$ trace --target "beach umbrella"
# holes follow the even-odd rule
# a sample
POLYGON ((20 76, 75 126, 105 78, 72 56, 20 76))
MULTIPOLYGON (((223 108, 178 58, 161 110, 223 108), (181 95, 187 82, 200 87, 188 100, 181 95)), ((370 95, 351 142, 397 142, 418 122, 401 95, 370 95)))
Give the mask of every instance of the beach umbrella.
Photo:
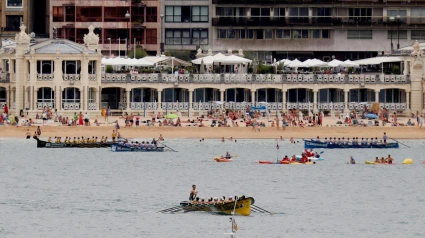
POLYGON ((356 63, 352 61, 348 60, 345 60, 347 61, 342 62, 341 66, 346 67, 359 67, 359 64, 356 63))
POLYGON ((200 69, 200 74, 204 74, 205 73, 204 64, 204 60, 201 60, 200 69))
POLYGON ((328 63, 322 61, 317 59, 312 59, 314 60, 310 60, 310 61, 306 63, 306 62, 303 63, 310 67, 329 67, 328 64, 328 63))
POLYGON ((170 114, 172 113, 166 115, 167 120, 168 119, 177 119, 178 117, 178 115, 174 114, 170 114))
POLYGON ((341 66, 343 62, 339 60, 335 59, 328 63, 328 66, 333 67, 337 67, 341 66))
POLYGON ((379 117, 375 114, 369 113, 370 114, 366 114, 366 118, 369 119, 376 119, 379 117))
POLYGON ((305 62, 302 62, 297 59, 295 59, 295 60, 291 62, 288 66, 292 68, 305 67, 307 66, 303 63, 305 62))

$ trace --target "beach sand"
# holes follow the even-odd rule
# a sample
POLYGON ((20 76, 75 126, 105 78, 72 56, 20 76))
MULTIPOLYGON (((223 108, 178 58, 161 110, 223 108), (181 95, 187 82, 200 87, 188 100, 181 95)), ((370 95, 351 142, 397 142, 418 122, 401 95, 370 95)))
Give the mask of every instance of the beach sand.
MULTIPOLYGON (((245 123, 239 122, 240 127, 200 127, 186 126, 188 123, 183 123, 181 127, 149 127, 145 125, 140 127, 124 128, 124 120, 119 119, 119 123, 121 127, 119 131, 122 137, 127 138, 158 138, 161 133, 165 139, 172 138, 220 139, 223 137, 227 139, 231 137, 234 139, 274 139, 282 137, 286 139, 293 137, 297 139, 304 139, 320 137, 320 138, 331 137, 340 138, 345 137, 373 138, 377 137, 381 139, 385 131, 389 138, 400 139, 425 139, 425 131, 416 126, 391 127, 389 123, 385 126, 353 127, 342 125, 335 125, 336 120, 326 116, 323 127, 287 127, 284 131, 282 128, 270 127, 262 127, 260 131, 253 132, 251 127, 245 127, 245 123)), ((96 136, 98 137, 107 136, 111 139, 112 130, 114 130, 115 123, 103 124, 103 118, 98 118, 102 126, 87 126, 63 126, 56 123, 51 123, 47 126, 41 126, 42 133, 40 138, 60 136, 63 140, 65 136, 75 137, 89 137, 96 136)), ((25 138, 27 129, 29 129, 32 136, 37 128, 37 124, 30 127, 20 126, 18 127, 5 125, 0 127, 0 138, 25 138)), ((108 118, 110 122, 116 121, 118 117, 114 118, 108 118)), ((264 119, 262 120, 270 124, 271 119, 264 119)), ((211 120, 205 121, 205 125, 210 125, 211 120)), ((405 123, 408 118, 404 118, 399 120, 405 123)))

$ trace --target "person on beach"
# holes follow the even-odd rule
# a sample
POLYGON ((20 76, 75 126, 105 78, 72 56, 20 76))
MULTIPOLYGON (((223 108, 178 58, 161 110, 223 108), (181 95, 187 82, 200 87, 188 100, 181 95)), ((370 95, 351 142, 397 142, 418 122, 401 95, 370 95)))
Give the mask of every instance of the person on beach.
POLYGON ((30 133, 29 129, 27 129, 26 134, 26 139, 30 139, 31 137, 31 131, 30 133))
POLYGON ((116 130, 113 130, 112 135, 112 141, 115 142, 117 135, 115 131, 116 130))
POLYGON ((78 125, 82 125, 80 126, 84 125, 83 116, 82 112, 80 112, 78 119, 78 125))
POLYGON ((192 201, 197 197, 198 191, 196 191, 196 185, 192 185, 192 190, 190 192, 189 200, 192 201))
POLYGON ((388 143, 385 141, 387 141, 387 137, 386 132, 384 132, 383 139, 384 144, 388 143))
POLYGON ((37 137, 39 137, 41 134, 41 130, 39 125, 37 128, 36 135, 37 133, 37 137))
POLYGON ((105 110, 104 118, 105 122, 108 122, 109 110, 107 107, 105 110))
POLYGON ((164 139, 161 133, 158 139, 158 141, 164 141, 164 139))

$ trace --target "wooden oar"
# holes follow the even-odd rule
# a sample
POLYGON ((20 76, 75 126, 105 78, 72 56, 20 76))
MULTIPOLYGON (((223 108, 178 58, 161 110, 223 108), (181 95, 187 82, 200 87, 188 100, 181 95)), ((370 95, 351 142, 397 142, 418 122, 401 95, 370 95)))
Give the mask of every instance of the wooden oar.
POLYGON ((174 152, 179 152, 175 150, 164 144, 157 141, 157 143, 162 145, 174 152))
POLYGON ((160 212, 168 212, 174 210, 176 210, 182 207, 178 206, 175 206, 175 207, 170 208, 159 211, 160 212))
POLYGON ((268 211, 262 208, 255 205, 251 205, 251 207, 254 207, 260 210, 262 210, 262 211, 270 214, 273 215, 274 213, 268 211))
POLYGON ((252 206, 251 205, 251 210, 254 212, 265 213, 263 211, 259 210, 256 208, 252 206))
POLYGON ((410 148, 410 147, 392 138, 388 138, 391 139, 397 142, 398 143, 399 143, 409 148, 410 148))

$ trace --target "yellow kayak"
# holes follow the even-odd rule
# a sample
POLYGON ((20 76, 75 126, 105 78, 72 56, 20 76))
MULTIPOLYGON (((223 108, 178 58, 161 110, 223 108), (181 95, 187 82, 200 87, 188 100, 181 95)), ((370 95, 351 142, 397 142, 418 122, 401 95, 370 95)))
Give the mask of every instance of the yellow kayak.
POLYGON ((368 160, 364 162, 367 164, 377 164, 375 162, 369 161, 368 160))

